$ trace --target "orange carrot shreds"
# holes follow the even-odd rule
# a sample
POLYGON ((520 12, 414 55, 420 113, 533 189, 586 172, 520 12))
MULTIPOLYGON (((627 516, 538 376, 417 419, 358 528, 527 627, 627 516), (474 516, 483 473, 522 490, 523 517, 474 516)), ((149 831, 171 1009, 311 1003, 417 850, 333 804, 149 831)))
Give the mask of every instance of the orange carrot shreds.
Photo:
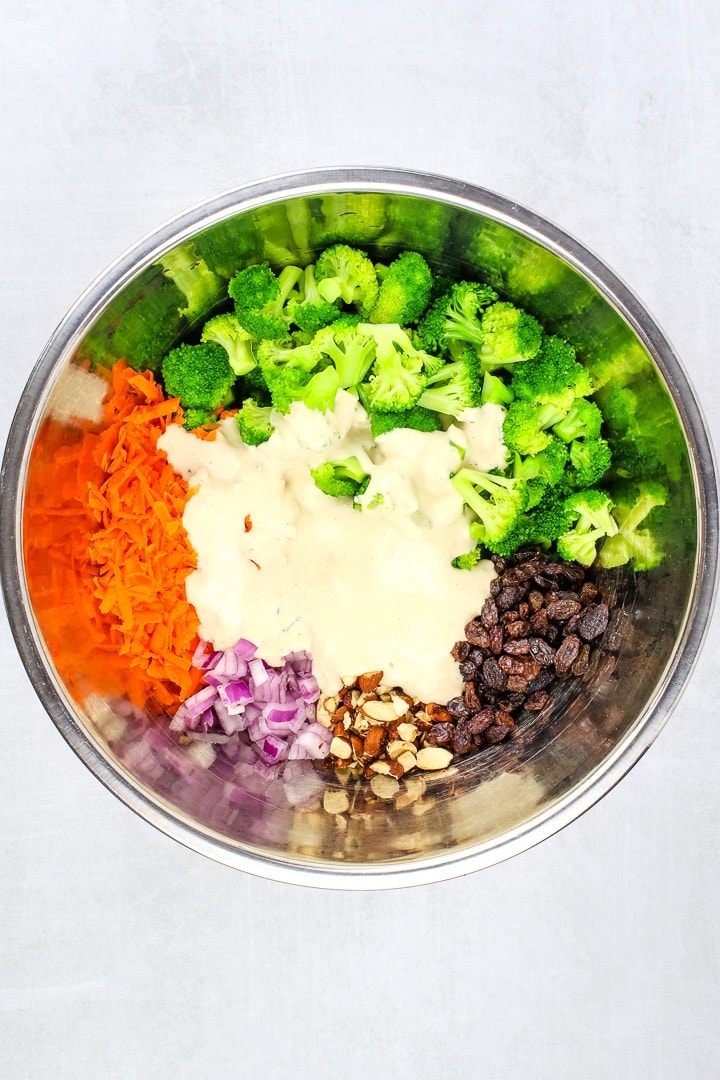
POLYGON ((183 418, 177 399, 166 399, 150 372, 138 373, 120 362, 110 372, 103 431, 70 431, 64 426, 48 420, 38 435, 28 477, 24 527, 26 568, 34 609, 60 675, 75 693, 122 691, 136 706, 152 705, 171 713, 198 686, 202 675, 190 664, 198 639, 198 618, 185 596, 185 579, 195 566, 195 557, 181 522, 189 490, 157 448, 157 440, 169 423, 183 418))

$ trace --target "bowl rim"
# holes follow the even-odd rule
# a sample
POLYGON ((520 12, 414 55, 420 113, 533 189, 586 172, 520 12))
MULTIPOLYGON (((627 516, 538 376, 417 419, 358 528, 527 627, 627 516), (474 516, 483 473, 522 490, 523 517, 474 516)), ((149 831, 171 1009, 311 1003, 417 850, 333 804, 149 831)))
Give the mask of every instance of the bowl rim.
POLYGON ((45 710, 75 753, 105 786, 140 817, 185 846, 212 859, 263 878, 321 888, 360 890, 397 888, 450 879, 493 865, 532 847, 564 828, 602 798, 642 757, 669 718, 696 663, 710 623, 718 584, 718 487, 714 451, 699 402, 679 357, 656 321, 636 295, 602 260, 558 226, 518 203, 485 188, 437 174, 384 167, 326 167, 277 175, 226 190, 175 215, 133 243, 88 286, 55 329, 31 372, 10 427, 0 475, 0 574, 8 619, 22 663, 45 710), (106 755, 74 714, 42 651, 42 646, 30 616, 22 563, 22 498, 18 498, 27 463, 27 452, 62 359, 68 356, 105 305, 138 273, 169 249, 203 229, 235 214, 292 198, 341 191, 379 192, 433 199, 489 217, 554 252, 585 277, 622 316, 649 352, 665 380, 686 435, 698 510, 698 546, 693 589, 677 646, 655 694, 621 742, 588 777, 541 814, 473 848, 450 849, 438 855, 389 863, 338 864, 270 854, 236 846, 150 797, 106 755))

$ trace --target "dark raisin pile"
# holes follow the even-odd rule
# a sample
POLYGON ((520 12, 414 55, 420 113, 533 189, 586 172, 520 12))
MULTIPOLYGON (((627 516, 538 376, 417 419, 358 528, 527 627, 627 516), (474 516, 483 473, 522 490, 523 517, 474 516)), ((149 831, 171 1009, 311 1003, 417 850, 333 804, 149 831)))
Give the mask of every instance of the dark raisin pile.
POLYGON ((594 645, 605 634, 610 612, 589 572, 577 563, 554 561, 544 551, 524 550, 510 558, 492 557, 497 574, 480 614, 465 626, 465 639, 456 643, 452 651, 464 683, 463 695, 452 699, 444 706, 443 717, 427 734, 427 743, 446 747, 458 755, 501 742, 514 733, 519 712, 537 713, 552 705, 553 687, 561 680, 584 675, 588 669, 594 645))

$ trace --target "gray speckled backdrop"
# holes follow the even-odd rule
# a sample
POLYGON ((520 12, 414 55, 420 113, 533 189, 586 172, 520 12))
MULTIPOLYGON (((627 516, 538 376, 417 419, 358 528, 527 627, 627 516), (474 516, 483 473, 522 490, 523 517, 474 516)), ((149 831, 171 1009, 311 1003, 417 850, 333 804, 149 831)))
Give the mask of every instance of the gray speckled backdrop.
MULTIPOLYGON (((473 1077, 589 1080, 720 1076, 720 1042, 714 1022, 719 986, 720 817, 718 712, 720 624, 717 617, 691 684, 658 742, 618 788, 566 831, 505 865, 443 885, 387 894, 328 894, 275 885, 211 864, 151 830, 104 791, 59 738, 29 687, 5 620, 1 621, 3 749, 0 764, 0 1069, 9 1080, 249 1078, 473 1077)), ((0 211, 3 237, 0 432, 3 442, 27 374, 53 328, 87 283, 124 248, 160 221, 214 193, 269 174, 325 164, 395 165, 445 173, 494 189, 557 222, 599 254, 637 291, 677 346, 718 441, 717 356, 720 279, 719 10, 711 0, 609 0, 598 6, 552 0, 453 0, 421 10, 409 0, 218 4, 30 0, 4 9, 0 48, 0 211)))

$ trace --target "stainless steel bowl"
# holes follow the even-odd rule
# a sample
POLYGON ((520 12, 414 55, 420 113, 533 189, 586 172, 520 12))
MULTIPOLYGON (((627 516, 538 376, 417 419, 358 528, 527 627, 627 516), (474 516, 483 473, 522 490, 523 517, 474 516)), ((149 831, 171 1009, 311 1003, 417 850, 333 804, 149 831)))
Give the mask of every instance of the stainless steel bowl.
MULTIPOLYGON (((30 377, 14 419, 3 463, 1 504, 2 580, 7 610, 20 654, 44 707, 79 757, 112 792, 150 823, 191 848, 227 864, 269 878, 330 888, 386 888, 441 880, 494 864, 552 835, 599 800, 643 754, 666 721, 691 672, 711 615, 717 578, 718 526, 716 478, 711 444, 693 391, 668 341, 640 302, 601 261, 552 224, 491 192, 441 177, 386 169, 332 169, 275 178, 229 192, 176 217, 131 248, 84 293, 53 335, 30 377), (591 365, 612 354, 641 373, 633 377, 651 394, 666 393, 665 437, 672 464, 672 513, 678 528, 664 564, 650 574, 619 573, 607 579, 623 614, 622 627, 585 680, 546 723, 525 726, 521 738, 463 762, 402 800, 355 803, 339 824, 321 805, 325 788, 340 785, 333 773, 318 775, 310 764, 298 762, 285 778, 229 777, 193 767, 186 750, 172 743, 164 718, 138 712, 99 676, 67 669, 47 647, 48 603, 47 573, 56 573, 67 598, 67 640, 83 634, 83 613, 71 571, 32 551, 32 514, 52 511, 53 499, 44 480, 50 455, 77 436, 75 424, 57 410, 78 359, 93 351, 118 352, 118 327, 142 310, 142 298, 166 281, 157 260, 176 248, 195 261, 199 255, 224 278, 259 257, 278 263, 306 261, 335 239, 358 243, 384 257, 405 246, 423 252, 437 267, 469 276, 479 273, 576 345, 591 365), (42 436, 54 415, 54 442, 42 436), (231 238, 237 252, 228 265, 227 248, 231 238)), ((172 335, 189 328, 178 312, 172 335)))

